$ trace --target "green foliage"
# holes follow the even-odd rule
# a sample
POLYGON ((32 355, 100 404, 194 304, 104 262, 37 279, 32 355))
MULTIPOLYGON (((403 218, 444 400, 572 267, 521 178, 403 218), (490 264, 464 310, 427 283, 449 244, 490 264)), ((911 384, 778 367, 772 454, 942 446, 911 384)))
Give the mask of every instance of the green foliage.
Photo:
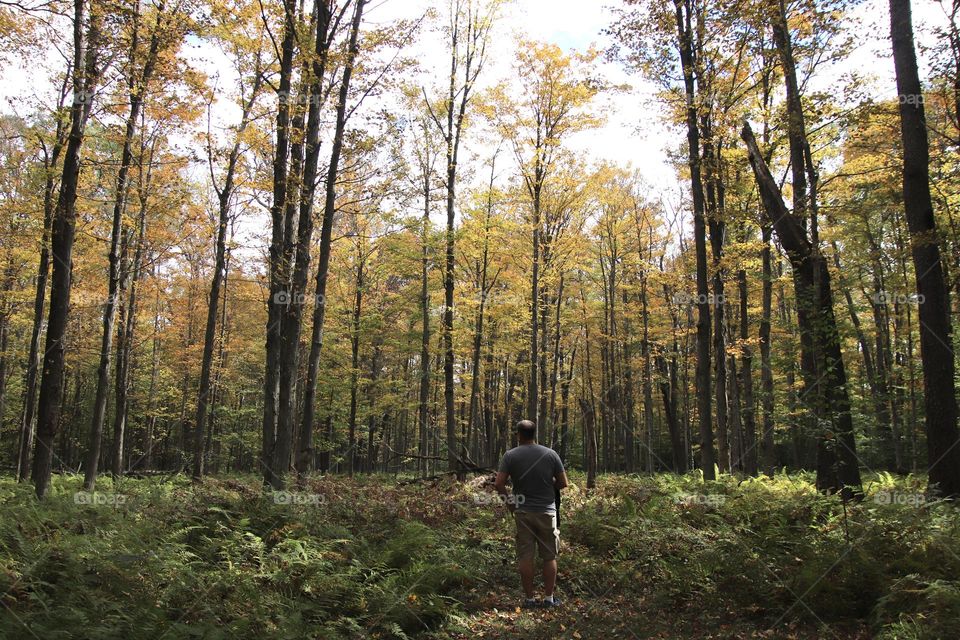
MULTIPOLYGON (((125 496, 112 504, 79 504, 73 494, 82 484, 77 476, 56 477, 50 498, 38 504, 28 486, 0 480, 0 591, 12 615, 0 617, 0 637, 20 637, 25 623, 42 638, 194 638, 367 638, 449 637, 449 633, 469 631, 495 607, 512 608, 517 590, 512 547, 513 528, 500 507, 492 508, 458 483, 397 486, 392 478, 326 478, 307 481, 289 494, 314 498, 279 500, 252 477, 210 479, 198 486, 183 480, 101 480, 101 496, 125 496)), ((601 476, 598 488, 588 494, 573 485, 563 499, 560 591, 574 607, 613 598, 621 605, 609 615, 649 619, 669 611, 678 629, 694 620, 763 628, 777 624, 836 629, 871 626, 880 638, 943 638, 960 636, 960 560, 953 548, 960 532, 960 516, 953 505, 925 501, 921 479, 884 474, 869 478, 866 500, 844 506, 839 498, 817 495, 809 475, 739 480, 729 475, 709 484, 693 473, 686 476, 601 476)))

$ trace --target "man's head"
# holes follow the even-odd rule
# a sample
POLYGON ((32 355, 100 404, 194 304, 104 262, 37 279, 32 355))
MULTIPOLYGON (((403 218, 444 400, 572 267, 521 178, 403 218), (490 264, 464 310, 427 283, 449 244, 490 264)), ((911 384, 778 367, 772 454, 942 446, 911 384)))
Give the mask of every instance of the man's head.
POLYGON ((536 439, 536 433, 537 429, 535 423, 529 420, 521 420, 516 424, 516 428, 519 442, 524 443, 534 442, 536 439))

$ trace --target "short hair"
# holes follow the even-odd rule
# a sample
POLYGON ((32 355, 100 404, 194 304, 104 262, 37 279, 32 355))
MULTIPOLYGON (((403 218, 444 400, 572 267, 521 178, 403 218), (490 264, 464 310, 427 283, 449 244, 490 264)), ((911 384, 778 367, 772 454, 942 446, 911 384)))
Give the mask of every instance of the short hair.
POLYGON ((537 428, 535 423, 529 420, 521 420, 516 425, 516 430, 521 437, 525 439, 535 439, 537 431, 537 428))

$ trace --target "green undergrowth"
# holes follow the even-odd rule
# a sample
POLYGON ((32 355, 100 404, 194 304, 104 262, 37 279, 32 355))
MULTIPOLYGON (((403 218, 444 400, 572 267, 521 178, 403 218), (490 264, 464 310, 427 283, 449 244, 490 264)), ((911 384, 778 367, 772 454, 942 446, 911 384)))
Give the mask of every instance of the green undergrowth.
MULTIPOLYGON (((0 479, 0 638, 30 637, 25 627, 41 638, 358 638, 451 637, 482 629, 485 620, 517 602, 511 523, 479 483, 434 482, 399 485, 396 477, 314 478, 282 494, 267 493, 253 476, 211 478, 196 486, 183 478, 101 480, 95 497, 78 493, 81 477, 59 476, 45 501, 37 502, 29 486, 0 479)), ((633 629, 662 626, 682 630, 684 620, 773 631, 801 625, 818 635, 828 628, 843 637, 861 633, 892 639, 960 637, 960 513, 955 506, 925 499, 919 477, 872 476, 863 502, 847 504, 815 493, 811 476, 780 474, 773 478, 703 482, 697 474, 661 476, 602 476, 596 489, 587 494, 578 475, 563 501, 560 590, 572 609, 585 608, 578 633, 587 638, 592 608, 620 617, 633 629)))

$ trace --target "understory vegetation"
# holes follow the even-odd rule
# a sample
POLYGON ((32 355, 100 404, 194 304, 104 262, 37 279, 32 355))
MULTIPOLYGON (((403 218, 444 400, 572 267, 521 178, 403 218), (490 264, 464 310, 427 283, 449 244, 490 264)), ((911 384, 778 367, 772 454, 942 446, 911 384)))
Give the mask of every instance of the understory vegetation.
POLYGON ((960 638, 960 568, 960 514, 953 506, 924 498, 925 480, 914 476, 867 475, 865 500, 856 503, 817 494, 810 474, 703 482, 700 474, 604 475, 588 494, 579 475, 563 500, 560 527, 564 541, 558 590, 566 605, 556 610, 520 612, 513 556, 513 528, 503 507, 495 503, 485 480, 414 482, 387 476, 315 478, 285 492, 268 493, 255 476, 212 477, 197 486, 182 477, 102 479, 96 494, 83 494, 80 476, 56 476, 47 500, 36 501, 29 485, 0 480, 0 591, 3 595, 0 637, 60 638, 445 638, 474 637, 575 638, 608 637, 813 637, 960 638))

